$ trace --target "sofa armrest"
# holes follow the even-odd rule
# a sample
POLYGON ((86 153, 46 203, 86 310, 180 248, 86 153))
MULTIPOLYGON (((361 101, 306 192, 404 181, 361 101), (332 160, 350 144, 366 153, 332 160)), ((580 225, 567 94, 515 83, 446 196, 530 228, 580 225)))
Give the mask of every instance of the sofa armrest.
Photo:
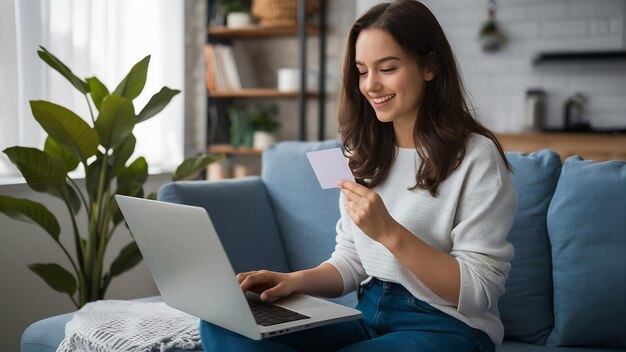
POLYGON ((162 186, 158 193, 158 200, 169 202, 204 207, 208 213, 228 255, 235 272, 239 272, 262 269, 286 272, 289 268, 283 245, 265 187, 260 177, 255 177, 210 181, 184 181, 169 183, 162 186))

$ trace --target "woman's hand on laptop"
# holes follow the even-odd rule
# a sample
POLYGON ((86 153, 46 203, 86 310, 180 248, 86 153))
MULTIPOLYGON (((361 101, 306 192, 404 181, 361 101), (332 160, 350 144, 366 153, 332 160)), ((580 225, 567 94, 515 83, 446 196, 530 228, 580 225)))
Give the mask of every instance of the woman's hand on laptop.
POLYGON ((238 274, 236 278, 243 292, 250 291, 260 294, 261 301, 272 301, 279 298, 287 296, 295 292, 316 296, 327 297, 338 297, 343 291, 343 281, 341 276, 335 267, 328 263, 324 263, 314 268, 288 273, 283 273, 264 270, 246 272, 238 274))
POLYGON ((287 296, 295 291, 295 278, 289 273, 282 273, 264 270, 255 271, 240 273, 236 276, 237 281, 238 281, 243 292, 251 291, 260 294, 260 299, 263 301, 272 301, 279 298, 287 296))

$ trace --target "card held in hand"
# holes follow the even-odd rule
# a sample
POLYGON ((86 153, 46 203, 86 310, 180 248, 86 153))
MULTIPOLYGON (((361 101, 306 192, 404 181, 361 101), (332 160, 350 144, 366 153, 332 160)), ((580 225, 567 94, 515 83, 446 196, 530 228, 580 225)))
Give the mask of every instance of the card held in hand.
POLYGON ((342 180, 356 182, 348 165, 348 161, 343 154, 340 148, 333 148, 331 149, 316 151, 306 153, 310 163, 319 182, 322 188, 322 189, 337 188, 337 181, 342 180))

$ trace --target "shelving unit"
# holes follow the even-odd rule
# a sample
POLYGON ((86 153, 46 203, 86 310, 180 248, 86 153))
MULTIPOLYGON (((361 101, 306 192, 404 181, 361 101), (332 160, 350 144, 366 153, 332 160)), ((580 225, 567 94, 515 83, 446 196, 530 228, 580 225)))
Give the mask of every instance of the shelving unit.
POLYGON ((224 154, 228 154, 251 155, 261 155, 263 151, 262 149, 253 148, 247 147, 235 147, 231 145, 221 144, 215 144, 208 147, 208 153, 224 154))
POLYGON ((533 65, 537 65, 554 62, 573 61, 587 61, 591 60, 595 61, 616 60, 621 60, 626 61, 626 51, 620 50, 613 51, 589 51, 567 52, 545 52, 537 54, 533 59, 533 65))
MULTIPOLYGON (((246 89, 232 91, 222 91, 214 93, 209 93, 209 98, 294 98, 298 96, 299 92, 297 91, 292 91, 288 92, 270 88, 250 88, 246 89)), ((319 97, 318 93, 307 92, 306 95, 310 98, 319 97)))
MULTIPOLYGON (((207 32, 209 36, 222 39, 252 39, 287 36, 294 36, 298 35, 298 29, 296 26, 284 27, 273 27, 267 28, 255 26, 243 27, 245 28, 232 29, 224 26, 210 27, 207 32)), ((306 25, 306 33, 309 35, 318 35, 320 32, 320 26, 306 25)))
MULTIPOLYGON (((223 137, 213 142, 224 143, 227 136, 225 130, 229 123, 227 116, 227 107, 231 105, 234 99, 298 99, 298 140, 307 140, 307 100, 314 98, 318 100, 318 139, 324 139, 325 117, 325 79, 326 13, 326 0, 320 0, 319 17, 319 23, 315 25, 308 24, 306 16, 307 0, 298 0, 298 18, 297 25, 284 27, 261 27, 252 25, 247 27, 233 29, 220 25, 207 27, 207 43, 229 43, 235 40, 256 40, 269 38, 290 37, 296 37, 298 41, 299 53, 298 64, 300 68, 300 90, 287 92, 271 88, 247 88, 239 90, 235 90, 212 92, 208 94, 209 113, 215 115, 210 121, 225 129, 220 131, 223 137), (319 37, 320 45, 320 60, 318 93, 307 92, 306 61, 307 53, 306 40, 309 35, 315 35, 319 37)), ((209 19, 212 11, 211 6, 215 7, 217 2, 209 2, 209 19)), ((212 139, 209 135, 207 139, 211 144, 212 139)))

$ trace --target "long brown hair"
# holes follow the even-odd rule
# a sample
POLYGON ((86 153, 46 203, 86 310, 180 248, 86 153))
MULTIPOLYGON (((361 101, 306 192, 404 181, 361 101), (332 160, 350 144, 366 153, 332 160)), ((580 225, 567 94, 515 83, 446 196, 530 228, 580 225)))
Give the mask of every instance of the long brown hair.
POLYGON ((388 32, 411 58, 421 67, 427 58, 432 61, 436 73, 435 78, 426 83, 413 133, 416 149, 422 161, 415 177, 416 183, 411 189, 427 189, 433 196, 437 196, 439 186, 461 163, 465 154, 465 143, 470 133, 476 133, 491 139, 497 147, 506 165, 510 166, 501 147, 493 133, 476 121, 470 112, 453 52, 441 27, 431 11, 422 3, 412 0, 400 0, 393 3, 382 3, 373 7, 359 18, 352 26, 348 36, 343 68, 343 81, 338 111, 339 129, 346 151, 350 158, 350 166, 358 182, 369 187, 375 187, 386 179, 396 152, 396 141, 393 124, 380 122, 370 104, 359 90, 359 73, 355 65, 356 55, 355 44, 360 33, 365 29, 376 28, 388 32))

